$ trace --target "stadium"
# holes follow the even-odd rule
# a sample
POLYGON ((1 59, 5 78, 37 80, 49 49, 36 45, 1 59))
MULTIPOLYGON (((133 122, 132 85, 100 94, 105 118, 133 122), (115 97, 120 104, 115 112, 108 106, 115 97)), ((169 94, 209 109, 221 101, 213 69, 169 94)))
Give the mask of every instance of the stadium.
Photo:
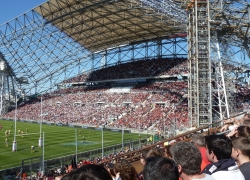
POLYGON ((233 118, 239 120, 249 113, 249 80, 250 64, 249 37, 250 17, 249 2, 245 0, 230 1, 188 0, 48 0, 35 8, 0 26, 0 99, 1 127, 0 173, 2 177, 14 177, 25 172, 29 175, 39 172, 44 175, 52 168, 58 168, 75 160, 83 160, 96 164, 104 164, 113 160, 125 159, 132 163, 138 162, 141 150, 156 147, 162 147, 165 142, 184 141, 196 132, 209 133, 215 132, 222 126, 224 121, 233 118))

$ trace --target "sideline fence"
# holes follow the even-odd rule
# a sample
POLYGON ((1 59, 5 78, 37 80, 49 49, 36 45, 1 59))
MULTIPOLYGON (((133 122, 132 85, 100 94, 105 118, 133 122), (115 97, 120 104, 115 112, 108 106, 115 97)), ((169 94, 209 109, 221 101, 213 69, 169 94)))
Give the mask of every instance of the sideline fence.
MULTIPOLYGON (((2 176, 4 180, 5 179, 9 178, 15 179, 18 173, 22 174, 24 172, 28 174, 29 175, 34 175, 38 172, 41 172, 42 166, 42 157, 40 156, 38 157, 37 157, 25 159, 24 158, 20 164, 20 166, 3 170, 0 171, 0 180, 2 176)), ((123 143, 103 148, 104 154, 104 155, 113 154, 116 152, 124 150, 123 149, 123 147, 128 147, 132 150, 140 148, 142 146, 147 144, 147 139, 142 139, 141 141, 137 140, 134 141, 128 140, 123 143)), ((70 163, 72 159, 76 154, 71 154, 73 155, 64 156, 44 161, 44 175, 45 173, 45 176, 49 169, 54 168, 60 168, 65 164, 70 164, 70 163)), ((100 148, 98 149, 92 150, 84 152, 78 153, 77 152, 77 157, 78 161, 81 160, 86 160, 94 158, 101 157, 102 153, 102 149, 100 148)))

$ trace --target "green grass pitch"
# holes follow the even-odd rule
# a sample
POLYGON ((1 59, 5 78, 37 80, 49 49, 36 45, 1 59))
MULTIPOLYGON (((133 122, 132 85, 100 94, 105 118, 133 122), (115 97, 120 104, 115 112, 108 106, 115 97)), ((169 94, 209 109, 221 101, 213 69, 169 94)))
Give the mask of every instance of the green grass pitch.
MULTIPOLYGON (((78 153, 99 148, 102 148, 102 131, 98 130, 90 129, 83 129, 74 127, 60 126, 42 124, 42 132, 44 132, 44 148, 45 160, 68 155, 76 153, 76 136, 77 138, 77 153, 78 153), (85 139, 85 144, 83 141, 83 135, 85 139), (81 134, 79 134, 79 130, 81 130, 81 134)), ((14 121, 0 120, 0 122, 2 125, 2 130, 0 130, 0 170, 12 167, 20 166, 21 160, 38 156, 42 156, 42 148, 38 148, 38 142, 40 135, 40 124, 36 123, 21 122, 17 121, 16 126, 17 133, 16 134, 17 148, 17 152, 12 152, 12 143, 14 139, 14 121), (5 134, 5 130, 10 130, 12 134, 8 137, 9 141, 8 147, 6 147, 5 141, 6 137, 5 134), (18 134, 18 130, 24 131, 23 137, 18 134), (35 146, 35 152, 31 154, 31 146, 35 146), (28 128, 28 133, 26 133, 26 128, 28 128)), ((104 131, 104 147, 106 147, 117 144, 121 144, 122 140, 122 133, 120 132, 104 131)), ((132 133, 124 133, 124 141, 129 141, 127 139, 138 140, 140 135, 132 133)), ((148 136, 141 134, 142 138, 146 138, 148 136)))

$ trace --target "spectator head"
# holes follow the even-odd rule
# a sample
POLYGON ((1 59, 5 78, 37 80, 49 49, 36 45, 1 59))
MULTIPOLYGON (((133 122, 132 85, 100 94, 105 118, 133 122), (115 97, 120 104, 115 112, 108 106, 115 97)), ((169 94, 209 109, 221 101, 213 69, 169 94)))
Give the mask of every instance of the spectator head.
POLYGON ((69 173, 61 179, 64 180, 80 180, 78 179, 85 180, 112 180, 112 178, 108 171, 102 166, 101 165, 87 164, 89 165, 84 165, 77 169, 69 173))
POLYGON ((67 171, 68 165, 65 165, 61 168, 60 173, 62 175, 63 175, 67 173, 67 171))
POLYGON ((245 160, 246 158, 249 162, 250 156, 250 136, 246 137, 238 137, 234 138, 232 142, 233 146, 232 151, 232 158, 237 159, 235 160, 239 161, 239 162, 241 166, 241 161, 245 162, 244 158, 245 160))
POLYGON ((47 177, 53 177, 53 176, 55 173, 54 169, 50 169, 48 172, 47 177))
POLYGON ((179 167, 180 178, 182 176, 182 172, 183 173, 189 176, 194 175, 200 174, 201 170, 201 166, 202 160, 201 154, 199 150, 193 143, 189 142, 178 142, 170 148, 170 151, 172 155, 174 160, 175 160, 179 167))
POLYGON ((243 117, 243 119, 250 119, 250 114, 245 114, 243 117))
POLYGON ((154 156, 163 156, 163 153, 160 148, 156 147, 152 147, 154 148, 150 149, 146 155, 146 158, 154 156))
POLYGON ((146 159, 146 164, 143 171, 143 176, 144 180, 178 180, 179 178, 178 167, 176 163, 172 159, 158 156, 153 156, 146 159))
POLYGON ((191 138, 191 142, 192 142, 198 147, 205 147, 205 139, 204 135, 200 133, 195 133, 197 134, 193 134, 191 138))
POLYGON ((250 127, 246 126, 239 126, 237 129, 236 137, 237 135, 237 137, 241 136, 242 137, 246 137, 250 136, 250 127))
POLYGON ((250 119, 247 119, 243 121, 243 126, 247 126, 250 127, 250 119))
POLYGON ((115 177, 116 176, 114 170, 114 164, 112 163, 107 163, 105 166, 108 171, 112 177, 115 177))
POLYGON ((169 146, 165 146, 164 149, 164 156, 170 158, 172 158, 172 156, 170 152, 171 145, 167 145, 169 146))
POLYGON ((145 161, 147 154, 149 150, 150 149, 142 149, 141 152, 141 157, 140 161, 143 166, 145 165, 146 161, 145 161))
POLYGON ((138 174, 134 167, 127 161, 125 160, 120 161, 122 162, 116 162, 114 166, 114 172, 116 173, 120 173, 120 176, 122 180, 138 180, 138 174))
POLYGON ((245 120, 250 120, 250 114, 245 114, 240 120, 241 123, 244 123, 245 120))
POLYGON ((227 159, 231 158, 232 144, 230 140, 224 135, 210 135, 205 138, 206 147, 207 149, 206 153, 207 159, 211 162, 216 162, 222 159, 227 159))

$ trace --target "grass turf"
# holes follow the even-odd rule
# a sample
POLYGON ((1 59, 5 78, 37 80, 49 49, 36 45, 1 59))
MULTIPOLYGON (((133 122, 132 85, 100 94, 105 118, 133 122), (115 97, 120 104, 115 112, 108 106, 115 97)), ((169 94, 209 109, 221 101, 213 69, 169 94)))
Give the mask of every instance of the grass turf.
MULTIPOLYGON (((0 170, 13 167, 20 166, 22 160, 25 159, 35 157, 42 156, 42 148, 38 148, 38 140, 40 136, 40 124, 36 123, 21 122, 17 121, 16 126, 17 133, 16 131, 17 151, 12 153, 12 143, 14 139, 14 121, 0 120, 0 122, 2 125, 2 130, 0 130, 0 170), (5 138, 6 140, 5 131, 10 129, 11 134, 8 138, 9 140, 8 147, 5 146, 5 138), (35 146, 35 152, 31 154, 31 146, 35 146), (24 131, 23 138, 20 133, 19 135, 17 130, 24 131), (26 133, 26 128, 28 128, 28 133, 26 133)), ((77 151, 78 153, 99 148, 102 148, 102 131, 98 130, 90 129, 84 129, 73 127, 63 126, 59 126, 43 124, 42 127, 42 132, 44 132, 44 148, 45 160, 77 153, 76 152, 76 136, 77 138, 77 151), (81 130, 81 134, 79 134, 79 130, 81 130), (82 139, 84 135, 85 140, 82 139)), ((117 144, 121 144, 122 140, 122 132, 105 131, 103 132, 104 142, 104 147, 106 147, 117 144)), ((124 142, 130 139, 135 140, 139 140, 139 135, 134 133, 124 133, 124 142)), ((141 134, 142 138, 146 138, 148 135, 141 134)))

